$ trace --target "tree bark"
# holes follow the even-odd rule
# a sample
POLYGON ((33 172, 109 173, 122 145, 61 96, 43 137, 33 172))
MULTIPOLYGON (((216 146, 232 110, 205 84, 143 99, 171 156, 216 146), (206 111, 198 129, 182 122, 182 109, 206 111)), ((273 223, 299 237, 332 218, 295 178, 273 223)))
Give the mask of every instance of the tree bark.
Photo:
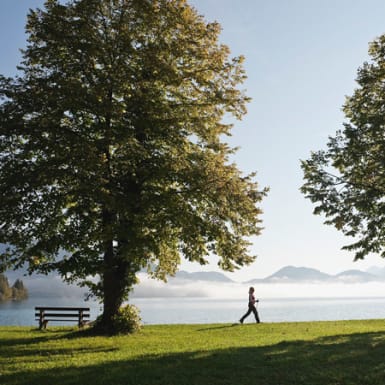
MULTIPOLYGON (((114 249, 113 238, 105 240, 104 253, 104 269, 102 277, 102 281, 104 294, 103 299, 103 314, 99 326, 101 330, 107 333, 114 333, 114 318, 118 313, 121 306, 124 300, 126 285, 125 274, 126 270, 124 262, 119 257, 114 249)), ((103 214, 103 220, 106 231, 108 235, 114 222, 114 214, 107 210, 105 210, 103 214)))

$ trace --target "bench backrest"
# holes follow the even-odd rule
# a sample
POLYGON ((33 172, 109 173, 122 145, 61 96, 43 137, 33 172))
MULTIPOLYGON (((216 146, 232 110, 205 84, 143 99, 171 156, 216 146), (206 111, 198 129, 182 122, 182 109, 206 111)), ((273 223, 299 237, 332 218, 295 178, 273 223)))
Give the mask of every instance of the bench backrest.
POLYGON ((90 309, 91 308, 81 307, 35 307, 35 310, 38 311, 44 311, 48 310, 49 311, 53 310, 58 311, 89 311, 90 309))

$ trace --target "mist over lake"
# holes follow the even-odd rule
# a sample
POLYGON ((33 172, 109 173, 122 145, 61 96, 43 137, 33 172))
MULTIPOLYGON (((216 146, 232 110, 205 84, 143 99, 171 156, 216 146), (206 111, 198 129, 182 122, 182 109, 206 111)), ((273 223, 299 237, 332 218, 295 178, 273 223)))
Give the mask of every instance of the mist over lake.
MULTIPOLYGON (((261 299, 258 305, 259 316, 262 322, 289 322, 312 321, 347 320, 356 319, 380 319, 385 318, 385 297, 367 298, 351 298, 273 298, 261 299)), ((247 308, 247 301, 233 299, 229 300, 210 298, 177 298, 135 298, 130 302, 140 307, 142 322, 146 324, 223 323, 236 323, 245 312, 247 308)), ((34 320, 34 306, 89 306, 91 310, 91 319, 95 319, 103 310, 97 302, 83 302, 71 297, 62 297, 57 299, 36 297, 20 302, 9 302, 0 304, 0 325, 37 326, 37 321, 34 320)), ((70 323, 54 322, 49 325, 73 325, 70 323)), ((254 318, 250 316, 244 323, 254 322, 254 318)))
MULTIPOLYGON (((166 283, 148 278, 144 273, 139 273, 140 284, 135 287, 129 301, 140 308, 143 324, 210 323, 236 323, 247 308, 247 292, 250 285, 255 287, 256 298, 260 299, 258 310, 262 322, 288 322, 326 320, 371 319, 385 318, 385 281, 355 282, 322 282, 318 281, 294 282, 234 282, 217 276, 211 281, 183 274, 171 279, 166 283)), ((64 284, 58 276, 34 276, 32 277, 22 277, 30 294, 28 300, 19 302, 13 301, 0 303, 0 325, 38 325, 34 318, 34 306, 90 306, 92 320, 102 313, 102 307, 97 301, 84 301, 86 289, 64 284)), ((253 322, 253 318, 249 317, 245 322, 253 322)), ((208 275, 202 277, 208 280, 208 275)), ((60 325, 56 322, 51 325, 60 325)))
MULTIPOLYGON (((334 276, 329 276, 314 269, 289 267, 285 267, 268 277, 245 282, 235 282, 222 273, 210 272, 189 273, 184 271, 179 271, 175 277, 169 277, 168 282, 151 279, 145 272, 138 273, 139 284, 134 286, 134 291, 130 294, 130 299, 151 298, 211 298, 227 300, 244 300, 247 296, 249 286, 255 286, 255 297, 263 299, 288 298, 300 298, 381 297, 385 295, 385 278, 382 274, 377 276, 355 270, 340 273, 334 276)), ((87 293, 87 289, 72 285, 65 284, 58 275, 23 275, 22 271, 11 271, 6 273, 11 284, 17 279, 22 279, 31 297, 49 297, 54 299, 70 297, 82 301, 87 293)))

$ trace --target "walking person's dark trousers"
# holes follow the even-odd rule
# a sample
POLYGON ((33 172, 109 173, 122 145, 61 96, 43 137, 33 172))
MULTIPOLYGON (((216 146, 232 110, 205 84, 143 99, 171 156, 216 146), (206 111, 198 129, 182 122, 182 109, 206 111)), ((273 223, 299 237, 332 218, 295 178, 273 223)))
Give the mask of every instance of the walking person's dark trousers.
POLYGON ((250 303, 249 302, 248 309, 248 310, 246 314, 240 319, 240 322, 243 323, 244 319, 250 315, 252 311, 254 313, 255 319, 257 323, 260 323, 260 321, 258 313, 256 308, 254 304, 250 303))

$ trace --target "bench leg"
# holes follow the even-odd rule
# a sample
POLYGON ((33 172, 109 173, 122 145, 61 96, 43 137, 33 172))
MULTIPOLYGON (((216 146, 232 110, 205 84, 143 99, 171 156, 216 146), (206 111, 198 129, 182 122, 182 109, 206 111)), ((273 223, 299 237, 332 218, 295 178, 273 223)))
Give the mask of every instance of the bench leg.
POLYGON ((41 330, 45 330, 47 327, 47 325, 49 321, 47 320, 43 320, 40 325, 39 329, 41 330))

